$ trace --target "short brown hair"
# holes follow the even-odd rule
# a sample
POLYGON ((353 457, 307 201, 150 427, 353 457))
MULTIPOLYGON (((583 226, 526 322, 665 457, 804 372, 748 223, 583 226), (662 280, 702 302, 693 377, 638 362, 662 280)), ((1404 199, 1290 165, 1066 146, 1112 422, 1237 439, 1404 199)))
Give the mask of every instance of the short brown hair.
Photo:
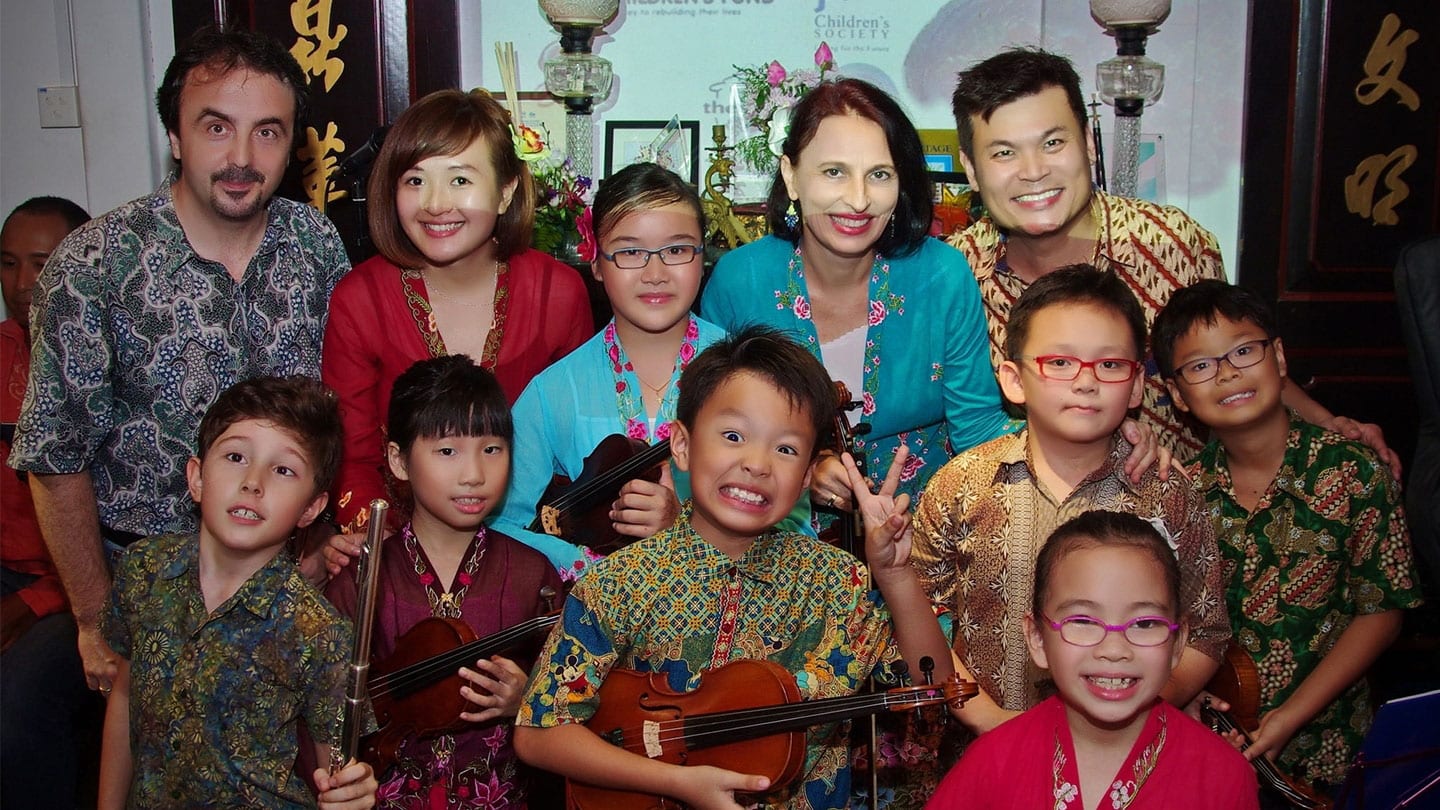
POLYGON ((309 94, 305 75, 293 55, 274 37, 232 25, 224 27, 208 26, 197 31, 181 44, 168 66, 156 95, 157 110, 167 133, 179 133, 180 96, 193 71, 200 66, 217 77, 238 69, 244 69, 258 74, 271 76, 292 91, 295 104, 291 135, 291 146, 304 125, 309 104, 309 94))
POLYGON ((262 376, 241 381, 224 391, 207 411, 200 424, 197 455, 202 459, 216 440, 234 424, 247 420, 262 420, 270 423, 292 435, 300 444, 313 470, 317 494, 328 490, 338 470, 343 449, 343 435, 337 398, 331 390, 313 378, 297 375, 286 377, 262 376))
POLYGON ((403 268, 415 269, 425 266, 426 259, 403 230, 396 211, 396 189, 401 176, 423 159, 458 154, 477 140, 483 140, 488 148, 493 169, 501 186, 518 181, 508 209, 496 221, 494 233, 498 246, 498 257, 507 259, 530 247, 537 193, 528 166, 518 157, 512 139, 509 113, 486 91, 443 90, 429 94, 409 107, 388 131, 371 173, 367 187, 369 231, 376 247, 386 259, 403 268))
POLYGON ((694 430, 700 409, 723 384, 742 373, 749 373, 764 379, 782 393, 796 412, 804 414, 813 429, 815 440, 811 450, 812 461, 821 447, 830 446, 833 440, 832 427, 837 404, 836 390, 825 368, 809 350, 779 330, 764 325, 749 325, 737 332, 708 346, 687 366, 680 379, 675 418, 689 430, 694 430))
POLYGON ((1031 322, 1037 313, 1051 306, 1084 304, 1106 310, 1125 323, 1134 343, 1133 359, 1144 360, 1147 334, 1144 313, 1135 295, 1117 274, 1082 263, 1063 267, 1046 274, 1029 286, 1012 307, 1007 321, 1004 347, 1006 359, 1018 361, 1029 337, 1031 322))
POLYGON ((952 96, 952 109, 956 122, 960 150, 974 161, 974 127, 972 115, 988 123, 998 108, 1023 98, 1036 95, 1051 87, 1061 88, 1065 93, 1068 106, 1075 115, 1078 128, 1082 133, 1088 119, 1078 76, 1069 58, 1037 48, 1016 47, 1006 50, 982 61, 959 73, 956 87, 952 96))

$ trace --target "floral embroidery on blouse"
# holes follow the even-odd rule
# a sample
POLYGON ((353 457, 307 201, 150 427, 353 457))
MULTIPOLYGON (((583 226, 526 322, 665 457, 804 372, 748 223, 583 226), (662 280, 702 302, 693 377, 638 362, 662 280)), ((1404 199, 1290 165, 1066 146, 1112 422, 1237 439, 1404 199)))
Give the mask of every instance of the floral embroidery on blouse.
MULTIPOLYGON (((441 336, 426 292, 422 273, 414 269, 401 269, 401 278, 405 296, 413 318, 431 357, 441 357, 449 354, 441 336)), ((509 291, 509 262, 499 261, 496 265, 496 283, 493 304, 493 318, 479 362, 482 367, 493 373, 497 364, 500 345, 508 315, 509 291)))
POLYGON ((681 374, 697 353, 699 329, 696 319, 691 316, 674 366, 656 415, 656 426, 652 437, 648 419, 645 414, 643 399, 637 387, 627 378, 627 374, 638 381, 633 365, 618 339, 614 319, 603 330, 605 349, 614 377, 618 411, 625 425, 625 434, 630 438, 648 442, 666 440, 670 434, 670 422, 673 417, 678 396, 678 382, 681 374))
MULTIPOLYGON (((1141 751, 1128 761, 1131 779, 1117 778, 1111 785, 1107 796, 1108 804, 1103 800, 1098 810, 1123 810, 1131 804, 1156 767, 1167 738, 1167 722, 1165 712, 1156 712, 1158 730, 1155 736, 1141 751)), ((1055 752, 1052 769, 1055 801, 1054 810, 1067 810, 1072 803, 1079 804, 1079 790, 1071 779, 1078 781, 1078 767, 1068 761, 1060 730, 1056 729, 1055 738, 1055 752)), ((1061 713, 1061 722, 1065 722, 1061 713)))
MULTIPOLYGON (((890 266, 883 256, 876 253, 869 281, 869 299, 861 400, 863 417, 875 414, 875 399, 878 394, 882 331, 878 329, 891 314, 904 316, 904 295, 891 294, 889 282, 890 266)), ((811 317, 810 305, 802 289, 804 282, 804 265, 801 249, 797 243, 789 263, 786 290, 774 292, 778 309, 790 308, 799 319, 809 321, 811 317)), ((819 358, 820 350, 817 334, 812 328, 807 338, 809 350, 819 358)), ((862 438, 856 438, 856 446, 862 450, 867 446, 862 438)))

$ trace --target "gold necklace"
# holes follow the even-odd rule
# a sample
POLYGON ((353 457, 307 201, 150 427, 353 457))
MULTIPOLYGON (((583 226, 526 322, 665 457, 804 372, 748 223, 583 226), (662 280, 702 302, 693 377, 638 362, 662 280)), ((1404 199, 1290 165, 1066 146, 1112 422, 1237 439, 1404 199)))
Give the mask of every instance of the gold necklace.
POLYGON ((639 375, 638 368, 635 372, 636 378, 648 389, 654 393, 658 397, 663 399, 664 392, 668 390, 673 381, 673 370, 671 377, 667 378, 665 383, 660 386, 652 385, 639 375))
POLYGON ((439 298, 467 308, 476 309, 484 308, 488 305, 493 305, 495 291, 494 287, 498 282, 500 270, 500 263, 498 259, 494 261, 494 273, 489 297, 482 296, 479 301, 466 300, 447 292, 433 283, 433 279, 422 270, 421 274, 425 281, 427 291, 439 298))

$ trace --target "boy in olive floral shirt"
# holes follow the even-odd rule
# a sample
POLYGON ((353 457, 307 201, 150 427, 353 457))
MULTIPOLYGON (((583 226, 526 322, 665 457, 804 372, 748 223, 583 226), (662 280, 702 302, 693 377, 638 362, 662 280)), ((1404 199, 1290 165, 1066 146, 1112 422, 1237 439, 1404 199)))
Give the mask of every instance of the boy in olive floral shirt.
MULTIPOLYGON (((319 383, 305 377, 259 377, 240 383, 222 394, 200 422, 199 454, 185 468, 190 494, 200 505, 201 527, 197 535, 157 535, 131 545, 119 565, 104 627, 109 645, 123 657, 108 704, 102 760, 100 807, 315 807, 318 800, 294 768, 299 750, 298 723, 303 720, 315 737, 317 761, 328 762, 330 742, 338 738, 351 635, 350 625, 305 581, 284 546, 297 527, 309 525, 324 507, 342 448, 340 422, 335 398, 319 383)), ((370 808, 377 785, 369 765, 352 763, 333 775, 318 769, 313 776, 321 808, 370 808)))
POLYGON ((1261 701, 1259 727, 1246 756, 1277 755, 1280 766, 1329 792, 1341 782, 1370 724, 1372 711, 1363 675, 1400 632, 1403 610, 1421 602, 1403 512, 1386 466, 1365 446, 1302 420, 1281 403, 1286 371, 1283 348, 1264 302, 1252 292, 1217 281, 1204 281, 1177 292, 1155 320, 1152 343, 1156 361, 1177 406, 1209 425, 1215 437, 1191 464, 1194 477, 1209 506, 1224 564, 1226 596, 1236 643, 1252 656, 1258 669, 1261 701))

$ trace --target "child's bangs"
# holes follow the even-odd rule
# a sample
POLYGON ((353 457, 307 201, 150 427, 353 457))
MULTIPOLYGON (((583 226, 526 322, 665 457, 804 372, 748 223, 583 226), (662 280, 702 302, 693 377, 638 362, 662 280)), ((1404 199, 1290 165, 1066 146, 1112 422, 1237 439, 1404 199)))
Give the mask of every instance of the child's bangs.
POLYGON ((434 402, 415 422, 415 436, 428 438, 497 436, 509 441, 513 433, 513 426, 508 409, 498 411, 478 405, 471 395, 465 394, 434 402))

